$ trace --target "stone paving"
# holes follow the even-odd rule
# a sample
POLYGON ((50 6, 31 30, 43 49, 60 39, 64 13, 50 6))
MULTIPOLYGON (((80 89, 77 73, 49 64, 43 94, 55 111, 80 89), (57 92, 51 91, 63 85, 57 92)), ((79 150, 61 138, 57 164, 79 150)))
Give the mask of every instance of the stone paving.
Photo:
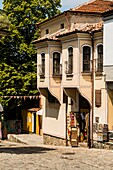
POLYGON ((7 141, 1 141, 0 144, 0 170, 73 170, 113 170, 113 152, 112 150, 98 149, 91 149, 80 147, 63 147, 42 145, 36 145, 38 146, 32 145, 28 145, 20 143, 16 143, 7 141))

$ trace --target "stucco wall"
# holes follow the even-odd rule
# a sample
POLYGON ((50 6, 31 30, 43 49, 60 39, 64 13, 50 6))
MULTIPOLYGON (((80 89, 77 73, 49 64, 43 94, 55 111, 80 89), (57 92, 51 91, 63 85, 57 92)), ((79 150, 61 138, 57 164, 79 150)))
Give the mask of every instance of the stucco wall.
POLYGON ((113 19, 109 20, 104 22, 104 63, 105 67, 107 65, 113 65, 113 19))
POLYGON ((58 104, 53 103, 52 105, 52 103, 48 103, 46 99, 47 98, 43 98, 43 109, 44 107, 43 112, 43 132, 44 134, 48 134, 53 136, 57 136, 63 138, 65 138, 65 113, 66 115, 65 110, 65 104, 59 105, 59 110, 58 108, 58 104))

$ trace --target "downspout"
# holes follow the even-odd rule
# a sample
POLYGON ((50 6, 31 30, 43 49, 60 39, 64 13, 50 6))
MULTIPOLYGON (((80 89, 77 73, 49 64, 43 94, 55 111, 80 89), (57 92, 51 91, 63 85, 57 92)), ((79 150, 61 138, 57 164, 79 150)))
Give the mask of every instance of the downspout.
POLYGON ((65 110, 65 134, 66 146, 68 146, 68 139, 67 132, 68 134, 67 127, 67 119, 68 105, 68 97, 66 93, 65 89, 63 89, 66 96, 65 110))
POLYGON ((68 97, 66 95, 66 146, 68 146, 68 145, 67 132, 67 114, 68 108, 67 110, 68 104, 68 97))
POLYGON ((94 100, 94 95, 95 97, 94 92, 95 94, 94 87, 95 82, 94 84, 95 78, 95 67, 94 52, 94 33, 92 32, 90 33, 91 37, 92 49, 92 111, 90 117, 90 146, 92 149, 93 145, 93 125, 94 111, 94 103, 95 105, 94 100))

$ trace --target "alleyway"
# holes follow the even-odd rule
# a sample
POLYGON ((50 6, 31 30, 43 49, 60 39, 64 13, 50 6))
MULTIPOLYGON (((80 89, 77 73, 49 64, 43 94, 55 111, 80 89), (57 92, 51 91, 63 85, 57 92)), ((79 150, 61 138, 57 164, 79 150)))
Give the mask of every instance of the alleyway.
POLYGON ((6 141, 1 141, 0 144, 0 170, 73 170, 113 170, 113 151, 111 150, 90 149, 85 148, 81 147, 72 148, 70 147, 62 147, 46 146, 42 145, 36 146, 32 146, 19 143, 14 143, 6 141))

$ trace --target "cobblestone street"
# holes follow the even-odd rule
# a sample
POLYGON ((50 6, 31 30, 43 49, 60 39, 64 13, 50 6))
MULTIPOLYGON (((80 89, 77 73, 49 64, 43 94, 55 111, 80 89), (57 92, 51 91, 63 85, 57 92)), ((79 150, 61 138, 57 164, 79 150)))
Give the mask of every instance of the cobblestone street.
POLYGON ((46 146, 42 145, 38 146, 31 146, 23 144, 7 142, 8 141, 2 141, 0 144, 0 170, 51 170, 98 170, 113 170, 113 151, 111 150, 90 149, 86 148, 78 147, 74 148, 68 147, 62 147, 46 146))

